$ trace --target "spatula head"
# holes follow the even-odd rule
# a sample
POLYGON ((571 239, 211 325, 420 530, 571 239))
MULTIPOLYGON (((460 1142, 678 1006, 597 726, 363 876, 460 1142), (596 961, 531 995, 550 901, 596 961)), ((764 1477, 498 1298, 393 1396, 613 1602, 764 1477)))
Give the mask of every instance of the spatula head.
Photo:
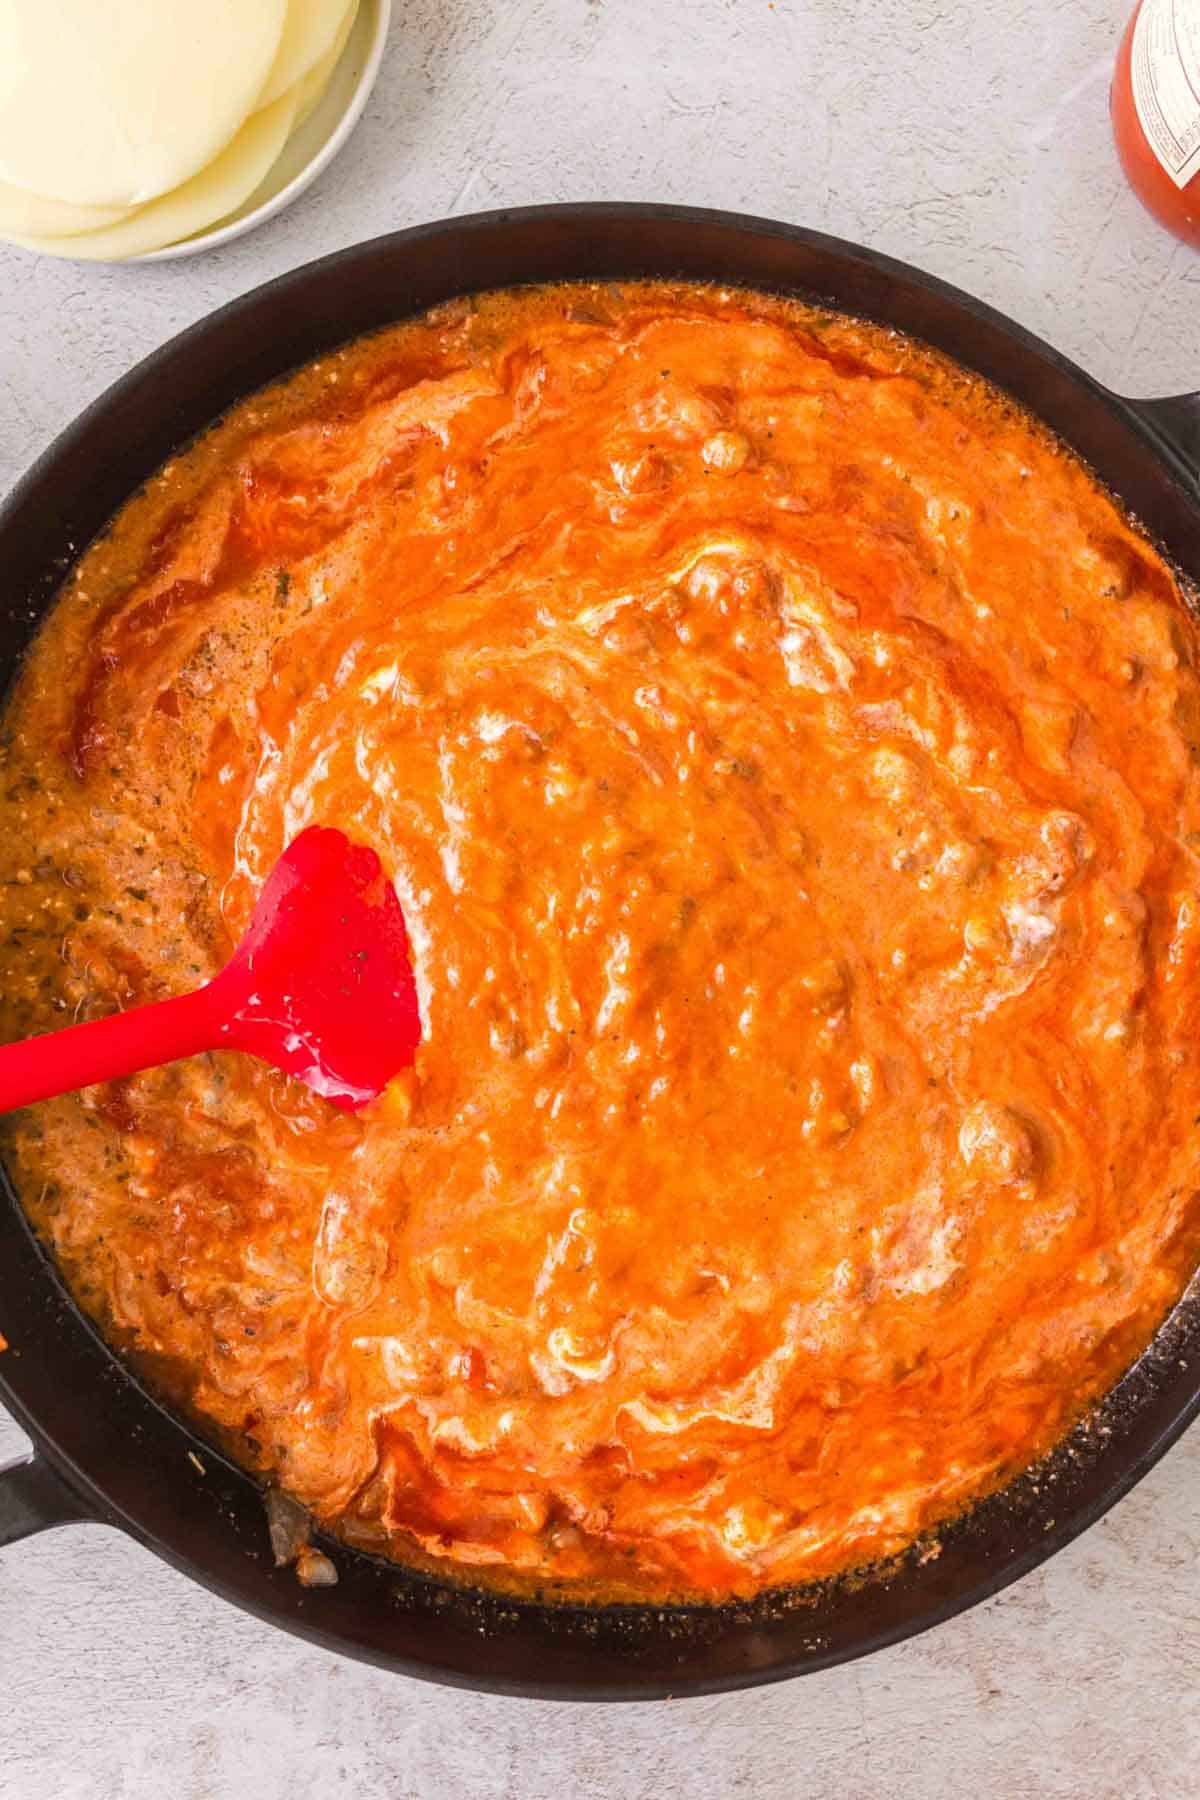
POLYGON ((420 1018, 407 930, 400 903, 376 853, 333 828, 312 826, 295 838, 277 863, 261 893, 250 926, 218 983, 232 1001, 221 1042, 255 1054, 306 1084, 342 1110, 354 1111, 376 1098, 390 1080, 413 1060, 420 1037, 420 1018))

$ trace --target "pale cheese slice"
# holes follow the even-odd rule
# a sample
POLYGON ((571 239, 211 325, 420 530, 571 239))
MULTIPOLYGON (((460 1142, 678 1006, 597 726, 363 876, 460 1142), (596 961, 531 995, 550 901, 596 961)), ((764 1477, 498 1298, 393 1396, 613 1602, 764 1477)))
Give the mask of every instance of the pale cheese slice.
POLYGON ((292 87, 329 53, 343 23, 347 9, 346 0, 289 0, 287 16, 278 50, 260 99, 260 104, 268 104, 292 87))
POLYGON ((23 234, 30 235, 67 236, 111 226, 130 216, 132 208, 80 206, 35 193, 0 180, 0 235, 23 234))
MULTIPOLYGON (((341 33, 332 50, 297 83, 291 91, 296 101, 296 113, 285 153, 304 124, 316 108, 324 94, 344 49, 357 11, 356 3, 349 10, 341 33)), ((234 212, 216 222, 217 226, 240 218, 262 204, 282 186, 286 186, 295 171, 288 171, 280 175, 273 164, 260 186, 245 199, 234 212)), ((286 153, 282 159, 286 164, 286 153)))
POLYGON ((292 129, 298 103, 295 89, 252 116, 218 157, 189 181, 109 228, 70 237, 47 237, 11 234, 11 240, 22 246, 54 255, 90 260, 122 260, 189 238, 238 208, 253 193, 279 155, 292 129))
POLYGON ((220 155, 258 104, 281 44, 287 12, 286 0, 0 0, 0 180, 79 205, 138 206, 180 186, 220 155))
POLYGON ((311 115, 324 93, 345 48, 358 10, 357 0, 347 9, 331 49, 318 63, 314 65, 296 86, 297 102, 297 114, 293 130, 297 130, 311 115))

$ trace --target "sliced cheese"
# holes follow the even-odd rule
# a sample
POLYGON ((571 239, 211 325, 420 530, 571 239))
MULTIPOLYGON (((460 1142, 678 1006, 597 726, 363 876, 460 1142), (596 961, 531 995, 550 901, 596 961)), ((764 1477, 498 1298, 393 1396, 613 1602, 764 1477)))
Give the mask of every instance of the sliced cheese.
POLYGON ((263 179, 281 151, 293 126, 298 98, 294 90, 252 116, 222 153, 190 181, 142 208, 123 221, 105 229, 70 237, 55 237, 11 234, 11 239, 25 247, 55 255, 88 260, 123 260, 192 236, 239 207, 263 179))
POLYGON ((260 183, 233 211, 214 223, 219 226, 244 217, 289 183, 307 159, 302 155, 298 162, 294 161, 294 149, 300 129, 318 105, 325 92, 343 49, 357 8, 353 7, 347 19, 345 33, 328 56, 312 69, 290 91, 297 108, 288 139, 279 158, 273 163, 260 183))
POLYGON ((269 104, 291 88, 330 53, 347 15, 347 0, 289 0, 286 20, 278 49, 258 103, 262 105, 269 104))
POLYGON ((0 180, 79 205, 122 207, 140 205, 181 185, 220 155, 258 103, 281 45, 287 13, 286 0, 0 0, 0 180))
POLYGON ((326 90, 347 43, 358 9, 356 0, 348 9, 332 47, 326 56, 313 66, 296 86, 297 114, 293 130, 297 131, 311 115, 326 90))
POLYGON ((6 182, 0 182, 0 234, 66 236, 110 226, 128 217, 131 209, 114 207, 80 206, 29 191, 6 182))

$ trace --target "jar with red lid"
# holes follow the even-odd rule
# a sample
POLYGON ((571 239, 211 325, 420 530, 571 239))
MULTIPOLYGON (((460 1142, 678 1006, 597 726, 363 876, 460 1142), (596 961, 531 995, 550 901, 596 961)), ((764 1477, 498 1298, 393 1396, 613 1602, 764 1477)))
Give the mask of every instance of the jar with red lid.
POLYGON ((1145 205, 1168 229, 1200 248, 1200 0, 1142 0, 1124 35, 1118 56, 1111 97, 1113 126, 1118 149, 1128 179, 1145 205))

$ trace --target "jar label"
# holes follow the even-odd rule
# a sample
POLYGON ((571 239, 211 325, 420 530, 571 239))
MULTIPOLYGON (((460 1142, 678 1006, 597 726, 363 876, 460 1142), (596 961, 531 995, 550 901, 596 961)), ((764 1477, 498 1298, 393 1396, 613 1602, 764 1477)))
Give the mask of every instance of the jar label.
POLYGON ((1200 171, 1200 0, 1143 0, 1134 29, 1131 58, 1131 84, 1138 120, 1150 148, 1177 187, 1184 188, 1200 171))

